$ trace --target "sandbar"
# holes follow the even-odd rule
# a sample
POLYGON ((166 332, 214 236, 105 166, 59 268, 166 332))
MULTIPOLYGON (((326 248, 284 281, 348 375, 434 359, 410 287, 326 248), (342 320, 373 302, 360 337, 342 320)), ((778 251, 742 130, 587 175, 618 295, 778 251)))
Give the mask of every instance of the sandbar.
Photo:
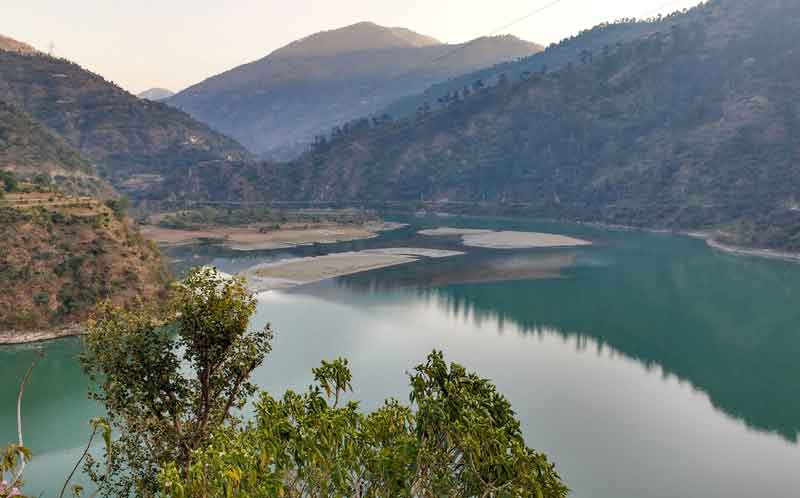
POLYGON ((503 231, 450 228, 444 227, 435 229, 419 231, 420 235, 437 236, 461 236, 462 244, 469 247, 497 249, 557 248, 564 247, 574 247, 592 245, 589 241, 561 235, 535 232, 503 231))
POLYGON ((289 288, 305 284, 357 273, 415 262, 425 258, 444 258, 464 254, 460 252, 414 248, 392 248, 390 249, 378 249, 331 254, 317 257, 297 258, 259 265, 242 273, 252 291, 259 292, 269 290, 289 288))
POLYGON ((481 234, 494 233, 492 230, 478 229, 455 228, 447 227, 440 227, 442 228, 428 229, 418 231, 418 234, 428 236, 454 236, 477 235, 481 234))
POLYGON ((592 243, 585 240, 555 234, 528 232, 501 231, 481 234, 466 235, 462 237, 462 241, 465 246, 474 247, 499 249, 551 248, 587 246, 592 243))

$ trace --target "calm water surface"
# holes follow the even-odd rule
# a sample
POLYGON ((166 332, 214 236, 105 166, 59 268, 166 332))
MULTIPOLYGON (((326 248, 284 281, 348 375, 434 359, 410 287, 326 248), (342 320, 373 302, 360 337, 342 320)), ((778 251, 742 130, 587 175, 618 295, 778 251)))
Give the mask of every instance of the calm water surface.
MULTIPOLYGON (((800 449, 797 444, 800 410, 800 265, 711 252, 701 241, 676 236, 615 232, 521 221, 452 219, 414 221, 418 225, 542 230, 591 238, 596 245, 581 249, 506 251, 467 249, 468 254, 447 260, 428 261, 346 277, 285 292, 262 293, 254 325, 272 324, 277 333, 272 354, 255 375, 259 385, 274 392, 303 388, 312 382, 311 369, 321 360, 346 355, 352 362, 355 390, 366 409, 377 407, 388 396, 407 400, 407 372, 434 348, 494 381, 510 399, 520 416, 530 445, 550 454, 577 498, 632 498, 797 496, 800 489, 800 449)), ((15 384, 39 346, 48 354, 35 373, 24 402, 26 443, 37 454, 28 470, 29 494, 53 496, 89 433, 88 419, 101 410, 85 399, 86 383, 74 357, 82 348, 78 339, 0 349, 0 441, 13 440, 15 384)), ((237 253, 209 247, 187 248, 170 253, 178 271, 194 264, 213 264, 230 273, 274 258, 376 247, 416 246, 459 248, 457 240, 418 237, 414 227, 368 241, 279 252, 237 253)))

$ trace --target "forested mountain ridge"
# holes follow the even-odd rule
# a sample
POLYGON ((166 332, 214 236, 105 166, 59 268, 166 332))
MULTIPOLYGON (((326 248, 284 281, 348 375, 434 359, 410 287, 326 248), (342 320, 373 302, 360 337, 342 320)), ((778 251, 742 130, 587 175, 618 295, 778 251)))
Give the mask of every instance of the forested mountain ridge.
POLYGON ((431 84, 472 70, 540 51, 541 46, 509 36, 482 38, 460 45, 449 45, 401 28, 387 28, 371 23, 361 23, 343 28, 315 34, 277 50, 266 57, 219 74, 184 90, 167 101, 238 140, 254 152, 280 158, 294 157, 310 143, 313 137, 349 120, 377 112, 399 98, 422 91, 431 84))
POLYGON ((616 22, 602 24, 549 46, 544 50, 518 60, 504 62, 434 84, 423 92, 405 97, 390 105, 381 113, 397 118, 411 115, 424 106, 446 105, 457 93, 469 92, 476 83, 494 86, 501 76, 512 79, 527 78, 532 74, 559 70, 571 62, 578 63, 587 51, 602 51, 606 46, 613 47, 620 43, 626 43, 648 34, 652 34, 661 28, 661 18, 649 20, 623 19, 616 22))
POLYGON ((319 143, 313 153, 294 163, 253 165, 240 171, 195 172, 195 192, 213 196, 350 202, 437 201, 481 211, 660 228, 725 229, 728 240, 743 244, 800 250, 800 107, 796 97, 800 92, 800 4, 794 0, 715 0, 669 19, 658 32, 621 45, 586 54, 582 61, 556 72, 507 81, 448 103, 446 108, 390 123, 359 122, 332 140, 319 143))
POLYGON ((80 172, 88 174, 92 174, 92 168, 80 155, 60 138, 48 132, 25 113, 11 104, 0 100, 0 164, 5 168, 40 168, 50 166, 64 172, 80 172))
POLYGON ((236 161, 249 157, 247 151, 235 141, 218 133, 184 113, 165 104, 139 99, 115 85, 69 61, 37 53, 29 54, 0 50, 0 100, 16 105, 61 137, 96 167, 99 173, 117 187, 145 196, 165 177, 178 174, 196 163, 236 161))
POLYGON ((117 194, 107 182, 97 176, 92 166, 80 156, 80 154, 62 139, 42 126, 29 115, 15 106, 0 100, 0 171, 12 173, 17 180, 34 180, 48 184, 53 184, 63 193, 81 196, 90 196, 103 200, 114 198, 117 194))

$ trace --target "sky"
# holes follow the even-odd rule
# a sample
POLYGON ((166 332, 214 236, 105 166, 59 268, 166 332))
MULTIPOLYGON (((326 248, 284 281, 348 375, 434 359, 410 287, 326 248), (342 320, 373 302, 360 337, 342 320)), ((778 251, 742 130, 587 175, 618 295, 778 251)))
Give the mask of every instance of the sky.
POLYGON ((603 22, 625 17, 647 17, 696 5, 700 0, 339 0, 140 0, 133 2, 106 0, 0 0, 0 33, 30 44, 43 51, 53 50, 53 55, 67 58, 135 93, 154 87, 163 87, 176 91, 226 70, 263 57, 283 45, 318 31, 332 29, 363 21, 371 21, 386 26, 405 27, 448 43, 462 42, 488 34, 539 9, 543 10, 499 32, 547 45, 603 22))

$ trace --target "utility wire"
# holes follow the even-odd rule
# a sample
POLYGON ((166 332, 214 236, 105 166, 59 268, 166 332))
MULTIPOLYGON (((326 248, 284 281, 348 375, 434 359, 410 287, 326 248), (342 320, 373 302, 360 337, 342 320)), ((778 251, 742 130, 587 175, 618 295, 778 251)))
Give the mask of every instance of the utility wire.
MULTIPOLYGON (((474 39, 493 36, 532 17, 565 1, 566 0, 552 0, 552 1, 526 14, 492 30, 485 34, 477 37, 474 39)), ((397 75, 388 81, 391 82, 402 78, 418 69, 429 65, 436 64, 467 48, 472 42, 466 42, 455 47, 451 50, 441 55, 431 59, 397 75)), ((640 19, 645 19, 652 14, 659 12, 672 5, 682 2, 684 0, 670 0, 653 9, 650 9, 638 17, 640 19)))
MULTIPOLYGON (((500 32, 509 28, 538 14, 564 1, 565 0, 554 0, 549 3, 540 7, 535 10, 504 25, 499 27, 484 35, 477 38, 494 36, 500 32)), ((458 46, 449 52, 433 59, 425 64, 433 64, 447 58, 468 46, 471 42, 467 42, 458 46)))

